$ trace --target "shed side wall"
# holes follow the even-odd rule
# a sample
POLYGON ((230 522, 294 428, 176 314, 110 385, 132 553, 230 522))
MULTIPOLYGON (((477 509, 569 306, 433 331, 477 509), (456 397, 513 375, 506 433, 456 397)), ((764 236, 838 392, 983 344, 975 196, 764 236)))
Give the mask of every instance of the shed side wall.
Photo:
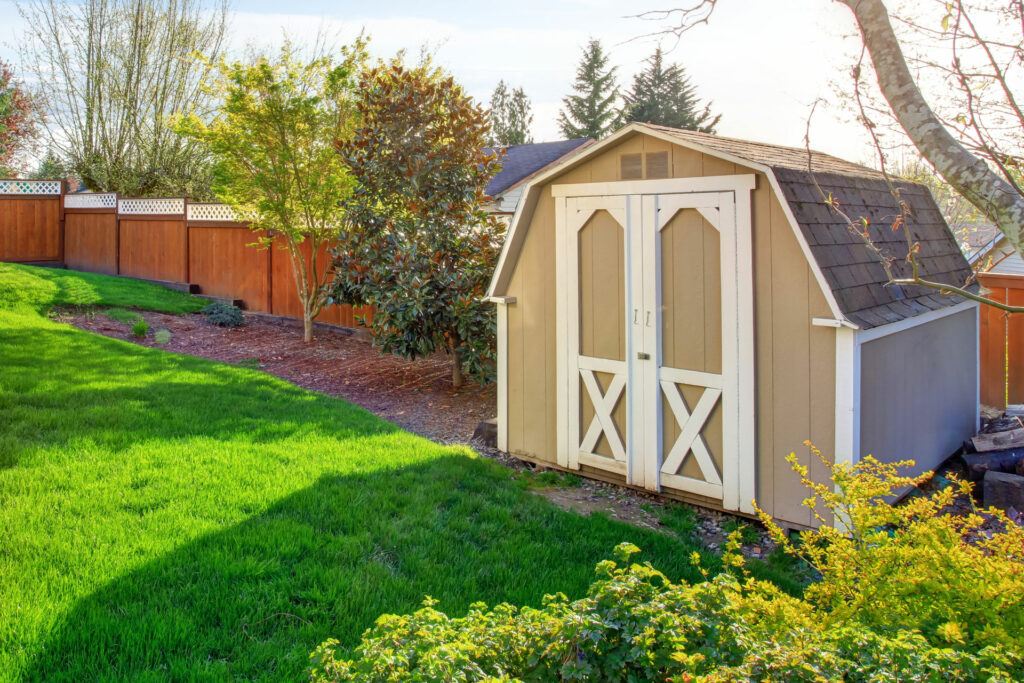
MULTIPOLYGON (((784 459, 793 451, 818 479, 823 478, 825 467, 811 459, 802 442, 810 438, 828 454, 834 441, 835 369, 835 329, 810 325, 813 317, 831 317, 830 310, 767 179, 760 173, 752 203, 754 232, 758 474, 757 503, 778 518, 796 524, 811 525, 810 515, 800 504, 806 494, 784 459)), ((546 463, 556 464, 556 371, 554 201, 550 189, 551 184, 618 181, 620 154, 668 151, 670 177, 679 178, 748 173, 752 170, 645 135, 635 135, 543 186, 506 295, 517 299, 508 309, 508 444, 511 453, 546 463)))
POLYGON ((970 309, 861 344, 861 455, 872 455, 881 461, 916 460, 914 474, 934 469, 974 433, 977 419, 976 391, 978 379, 978 334, 975 309, 970 309))

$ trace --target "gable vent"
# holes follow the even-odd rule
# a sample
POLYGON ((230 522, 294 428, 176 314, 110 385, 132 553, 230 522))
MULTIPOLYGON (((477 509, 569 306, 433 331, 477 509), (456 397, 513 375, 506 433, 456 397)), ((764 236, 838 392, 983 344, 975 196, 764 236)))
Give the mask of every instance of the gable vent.
POLYGON ((646 170, 646 178, 651 179, 663 179, 669 177, 668 162, 668 151, 662 151, 660 152, 653 152, 645 154, 646 170))
POLYGON ((639 152, 634 154, 624 154, 620 156, 620 180, 634 180, 643 178, 643 159, 639 152))

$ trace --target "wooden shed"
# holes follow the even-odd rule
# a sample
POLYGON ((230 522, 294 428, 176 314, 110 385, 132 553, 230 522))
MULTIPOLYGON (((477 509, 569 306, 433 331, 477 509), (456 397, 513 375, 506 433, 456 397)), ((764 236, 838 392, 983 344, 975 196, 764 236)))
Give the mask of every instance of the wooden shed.
MULTIPOLYGON (((907 249, 904 235, 891 229, 895 205, 884 179, 874 170, 819 153, 806 151, 642 124, 632 124, 540 174, 527 187, 515 215, 488 295, 498 306, 498 447, 520 458, 726 510, 752 514, 754 500, 777 519, 796 527, 813 524, 801 502, 805 494, 784 458, 794 451, 819 480, 827 474, 803 444, 806 439, 843 462, 871 454, 883 460, 914 458, 920 470, 934 468, 976 430, 978 415, 978 313, 976 304, 926 289, 889 286, 880 258, 823 201, 819 189, 834 196, 852 216, 868 218, 874 244, 894 256, 897 270, 907 249)), ((970 269, 926 188, 904 183, 901 189, 914 214, 906 229, 921 246, 919 261, 928 278, 962 285, 970 269)))

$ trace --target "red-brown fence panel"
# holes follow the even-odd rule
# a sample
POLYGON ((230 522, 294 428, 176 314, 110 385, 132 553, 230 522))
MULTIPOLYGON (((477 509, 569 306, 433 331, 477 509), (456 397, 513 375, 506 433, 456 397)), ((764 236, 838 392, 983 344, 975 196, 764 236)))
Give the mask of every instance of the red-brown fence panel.
MULTIPOLYGON (((276 238, 271 248, 272 254, 272 273, 273 287, 271 312, 276 315, 301 319, 303 314, 297 293, 290 254, 284 247, 284 239, 276 238)), ((317 319, 318 322, 347 327, 358 327, 357 315, 365 318, 367 322, 372 321, 372 307, 354 307, 347 305, 332 305, 324 308, 317 319)), ((323 245, 317 259, 317 270, 322 273, 330 266, 329 245, 323 245)), ((311 250, 308 242, 304 242, 302 248, 307 264, 311 263, 311 250)))
MULTIPOLYGON (((980 309, 980 341, 981 400, 983 404, 1001 408, 1008 404, 1024 403, 1024 314, 1008 315, 995 307, 982 305, 980 309)), ((1024 277, 1011 275, 981 274, 978 281, 989 291, 988 296, 997 301, 1018 306, 1024 305, 1024 277)))
POLYGON ((25 262, 47 262, 60 263, 63 259, 62 203, 61 198, 63 182, 55 180, 30 180, 0 179, 0 261, 25 262))
POLYGON ((119 239, 119 273, 126 276, 175 283, 188 283, 188 232, 185 220, 185 200, 181 198, 125 199, 118 199, 119 239))
POLYGON ((258 236, 245 225, 234 221, 229 207, 217 204, 188 204, 189 283, 199 286, 200 294, 241 300, 247 310, 271 313, 271 254, 269 250, 255 245, 258 236))
POLYGON ((65 226, 64 231, 64 264, 72 269, 114 275, 118 273, 118 223, 116 211, 117 196, 113 193, 84 193, 67 195, 64 199, 65 226))

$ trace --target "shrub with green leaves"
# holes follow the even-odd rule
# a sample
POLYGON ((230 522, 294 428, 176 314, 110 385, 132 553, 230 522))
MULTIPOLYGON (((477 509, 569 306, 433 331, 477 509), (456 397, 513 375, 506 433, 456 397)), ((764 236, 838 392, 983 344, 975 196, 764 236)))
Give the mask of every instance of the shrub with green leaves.
POLYGON ((244 318, 241 309, 233 305, 221 302, 214 302, 204 308, 202 312, 210 323, 222 327, 238 327, 244 325, 244 318))
POLYGON ((172 334, 169 330, 165 328, 161 328, 154 333, 154 339, 155 343, 162 346, 168 344, 172 338, 172 334))
POLYGON ((892 508, 885 499, 912 480, 898 476, 897 467, 868 458, 855 465, 835 465, 832 485, 809 482, 803 469, 794 465, 812 492, 806 503, 820 516, 821 526, 796 547, 770 519, 762 517, 784 550, 801 556, 822 575, 800 598, 788 595, 773 584, 749 576, 740 553, 740 530, 729 537, 723 573, 696 583, 674 582, 649 564, 633 561, 638 548, 626 543, 615 549, 616 558, 597 565, 597 579, 584 599, 573 601, 561 594, 547 596, 540 608, 474 604, 465 617, 453 618, 437 610, 430 598, 412 615, 383 615, 364 635, 352 658, 344 657, 338 641, 327 640, 312 655, 311 680, 321 683, 340 681, 626 680, 693 681, 777 680, 794 681, 1012 681, 1024 678, 1024 531, 997 511, 943 514, 953 497, 968 490, 966 483, 892 508))
POLYGON ((149 330, 149 324, 144 320, 139 318, 132 326, 131 331, 134 336, 141 339, 145 337, 149 330))

